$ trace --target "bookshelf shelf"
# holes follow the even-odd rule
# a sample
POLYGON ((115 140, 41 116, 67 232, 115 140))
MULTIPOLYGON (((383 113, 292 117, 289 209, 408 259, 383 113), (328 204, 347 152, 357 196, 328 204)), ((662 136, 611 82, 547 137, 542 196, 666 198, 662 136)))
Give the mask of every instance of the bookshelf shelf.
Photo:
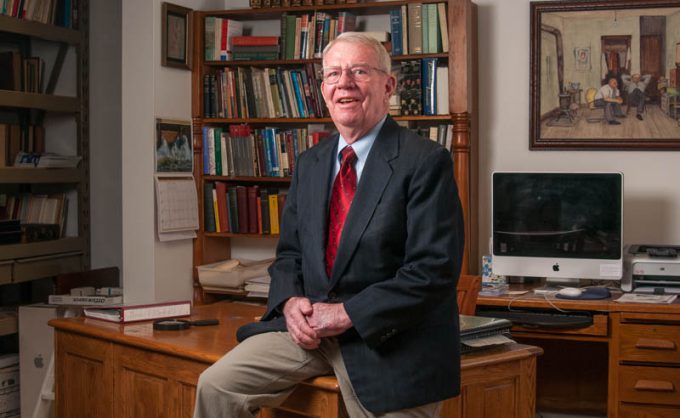
POLYGON ((229 182, 248 183, 265 184, 269 183, 274 184, 289 184, 292 178, 288 177, 278 177, 256 176, 250 176, 246 177, 242 176, 203 176, 204 181, 218 181, 229 182))
POLYGON ((78 237, 69 237, 56 240, 14 244, 6 244, 0 246, 0 260, 22 259, 24 258, 48 256, 53 254, 66 253, 70 253, 80 251, 85 251, 85 240, 78 237))
MULTIPOLYGON (((313 59, 301 59, 285 60, 281 59, 277 60, 239 60, 217 61, 209 61, 205 62, 205 66, 210 67, 229 67, 252 66, 287 66, 294 67, 309 63, 321 64, 321 58, 315 58, 313 59)), ((428 58, 435 58, 448 59, 448 53, 425 53, 423 54, 413 54, 392 56, 392 61, 401 61, 428 58)))
POLYGON ((67 113, 75 113, 80 111, 80 100, 74 97, 58 96, 43 94, 22 92, 18 91, 0 90, 0 106, 5 107, 37 109, 54 112, 67 113))
POLYGON ((236 238, 240 237, 247 238, 271 238, 278 239, 279 234, 258 234, 236 233, 209 232, 205 232, 206 237, 217 238, 236 238))
MULTIPOLYGON (((472 265, 469 248, 476 248, 475 219, 471 212, 471 190, 473 186, 472 130, 475 101, 474 68, 475 26, 473 22, 474 6, 470 0, 422 0, 380 1, 367 0, 361 3, 249 9, 198 11, 194 13, 194 29, 192 95, 193 139, 196 164, 194 170, 199 196, 200 229, 194 244, 194 267, 222 260, 231 257, 231 242, 236 238, 277 239, 278 235, 207 232, 206 225, 213 231, 214 223, 206 223, 219 207, 224 187, 231 193, 231 188, 259 186, 260 191, 268 189, 283 190, 291 183, 289 177, 239 177, 203 175, 204 144, 208 149, 206 154, 210 172, 217 169, 218 143, 225 140, 220 136, 232 126, 237 137, 237 125, 246 124, 252 128, 252 140, 256 147, 264 140, 265 150, 238 160, 256 166, 269 157, 271 135, 284 146, 289 136, 301 132, 302 143, 293 141, 295 152, 318 141, 315 125, 324 126, 326 131, 333 131, 330 117, 271 118, 222 117, 226 115, 320 115, 317 106, 322 99, 315 91, 316 68, 322 59, 272 59, 217 61, 205 57, 213 58, 217 39, 205 35, 219 25, 219 18, 243 22, 249 35, 258 35, 261 28, 279 20, 283 30, 291 25, 288 19, 281 20, 284 14, 297 20, 316 17, 316 12, 324 12, 339 20, 340 12, 348 12, 360 19, 371 20, 385 26, 384 31, 398 30, 394 10, 409 11, 408 5, 439 4, 427 9, 436 11, 438 25, 445 15, 449 52, 396 55, 391 58, 402 73, 412 77, 416 72, 406 73, 418 64, 409 61, 418 61, 423 65, 445 67, 448 72, 448 95, 444 95, 444 102, 433 106, 432 99, 421 107, 405 107, 402 101, 400 112, 410 114, 427 111, 436 113, 437 106, 448 106, 443 115, 391 116, 396 120, 441 142, 441 129, 446 129, 444 138, 451 151, 465 222, 466 247, 462 271, 466 273, 472 265), (313 111, 301 110, 305 103, 313 111), (294 109, 296 100, 299 112, 294 109), (255 109, 247 107, 256 103, 255 109), (263 100, 270 100, 264 107, 263 100), (217 193, 218 184, 222 191, 217 193)), ((215 294, 244 296, 243 292, 201 287, 196 268, 194 268, 194 301, 199 304, 213 301, 215 294)), ((311 56, 311 50, 318 51, 315 44, 306 45, 306 54, 291 53, 289 42, 288 49, 281 46, 277 56, 311 56)), ((428 42, 428 51, 441 51, 446 49, 428 42)), ((401 33, 412 29, 402 20, 401 33)), ((255 173, 271 172, 261 166, 255 173)), ((280 45, 290 40, 282 35, 280 45)), ((318 36, 307 39, 326 39, 318 36)), ((296 29, 294 44, 298 42, 296 29)), ((218 145, 222 153, 225 145, 218 145)))
MULTIPOLYGON (((243 124, 245 123, 253 125, 262 124, 312 124, 316 123, 323 124, 329 124, 333 122, 330 118, 204 118, 203 121, 207 124, 243 124)), ((412 121, 416 122, 421 121, 450 121, 450 115, 422 115, 420 116, 394 116, 393 118, 398 121, 412 121)))
POLYGON ((80 31, 59 27, 52 25, 0 15, 0 28, 2 28, 2 32, 11 33, 50 41, 68 43, 66 44, 77 45, 82 42, 82 35, 80 31))
POLYGON ((205 11, 204 14, 208 16, 226 16, 238 20, 256 20, 278 18, 283 13, 295 13, 321 11, 350 11, 357 14, 366 15, 385 14, 387 10, 393 9, 411 3, 427 4, 447 2, 440 0, 430 0, 382 1, 368 1, 361 3, 351 3, 328 5, 317 5, 286 7, 259 8, 253 9, 227 10, 221 10, 205 11))
POLYGON ((32 168, 8 167, 6 168, 0 168, 0 184, 22 183, 35 184, 72 184, 79 183, 83 180, 83 176, 78 168, 69 169, 49 168, 32 168))

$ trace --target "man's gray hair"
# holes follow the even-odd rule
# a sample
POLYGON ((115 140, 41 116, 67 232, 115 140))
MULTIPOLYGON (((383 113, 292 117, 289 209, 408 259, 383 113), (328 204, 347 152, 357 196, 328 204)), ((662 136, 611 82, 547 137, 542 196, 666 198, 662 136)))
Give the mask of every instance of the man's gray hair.
POLYGON ((346 32, 341 34, 328 44, 323 51, 323 56, 324 60, 327 53, 337 42, 344 42, 352 44, 360 44, 372 49, 378 59, 378 68, 384 71, 388 74, 390 74, 391 66, 391 57, 382 44, 374 38, 361 32, 346 32))

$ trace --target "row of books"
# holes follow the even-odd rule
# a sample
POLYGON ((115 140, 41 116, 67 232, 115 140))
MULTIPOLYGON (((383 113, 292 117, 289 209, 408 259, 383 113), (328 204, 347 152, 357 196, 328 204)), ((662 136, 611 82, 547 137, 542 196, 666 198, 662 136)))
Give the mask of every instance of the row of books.
POLYGON ((0 14, 12 17, 74 29, 78 28, 77 22, 78 20, 78 0, 0 0, 0 14))
POLYGON ((42 59, 38 57, 26 57, 17 51, 2 51, 0 54, 0 89, 33 93, 40 93, 42 90, 42 76, 44 69, 44 64, 42 59))
POLYGON ((300 153, 316 144, 322 139, 330 135, 330 132, 316 129, 312 132, 306 128, 295 128, 283 130, 278 128, 268 127, 261 129, 252 129, 247 125, 230 125, 228 133, 222 127, 203 127, 203 175, 232 176, 258 176, 281 177, 291 176, 294 170, 296 160, 300 153))
POLYGON ((14 165, 20 152, 43 153, 45 149, 45 138, 43 126, 11 124, 6 124, 0 123, 0 167, 10 167, 14 165))
POLYGON ((329 116, 320 89, 320 80, 317 76, 318 65, 308 63, 298 69, 242 67, 221 69, 215 74, 206 74, 203 81, 204 87, 204 116, 208 118, 311 118, 329 116))
POLYGON ((280 59, 302 59, 321 58, 322 52, 326 45, 342 33, 356 30, 356 15, 345 11, 338 12, 337 16, 326 12, 318 11, 312 14, 294 15, 284 13, 281 18, 280 28, 282 44, 280 54, 280 59))
POLYGON ((416 129, 414 130, 421 136, 427 138, 441 145, 447 149, 447 150, 452 151, 453 135, 453 125, 447 124, 442 124, 416 129))
POLYGON ((392 72, 398 81, 396 93, 390 100, 390 114, 394 116, 441 115, 449 115, 448 78, 448 66, 440 65, 438 58, 426 58, 419 60, 401 61, 398 67, 393 66, 392 72))
POLYGON ((250 0, 250 7, 253 8, 285 7, 297 7, 301 6, 324 5, 346 4, 359 3, 363 3, 363 0, 250 0))
POLYGON ((236 186, 228 185, 224 182, 206 182, 204 186, 204 232, 216 232, 250 234, 274 235, 280 233, 279 222, 287 195, 287 190, 283 189, 261 187, 257 185, 249 186, 238 185, 236 186))
POLYGON ((1 193, 0 196, 0 220, 18 220, 23 224, 55 224, 60 225, 59 231, 63 231, 63 226, 66 220, 67 204, 67 196, 63 193, 40 194, 32 193, 10 194, 1 193))
POLYGON ((390 10, 390 24, 392 47, 392 54, 396 55, 436 53, 446 53, 449 49, 448 28, 446 8, 446 3, 431 3, 427 4, 409 3, 397 9, 390 10))

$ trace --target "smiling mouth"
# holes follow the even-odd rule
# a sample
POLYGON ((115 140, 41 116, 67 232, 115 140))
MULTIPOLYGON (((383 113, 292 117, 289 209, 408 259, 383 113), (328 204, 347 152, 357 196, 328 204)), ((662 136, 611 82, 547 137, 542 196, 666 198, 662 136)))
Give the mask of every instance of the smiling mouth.
POLYGON ((352 98, 343 98, 338 100, 338 103, 343 104, 351 103, 357 101, 356 99, 352 98))

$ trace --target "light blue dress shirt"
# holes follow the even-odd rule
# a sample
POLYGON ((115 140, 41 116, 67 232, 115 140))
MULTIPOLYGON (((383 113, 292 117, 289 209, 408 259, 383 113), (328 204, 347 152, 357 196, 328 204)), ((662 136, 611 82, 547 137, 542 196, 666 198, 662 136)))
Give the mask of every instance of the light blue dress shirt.
MULTIPOLYGON (((351 145, 357 157, 357 161, 355 163, 355 169, 357 177, 357 184, 358 186, 366 160, 378 134, 386 119, 386 115, 382 120, 377 123, 366 135, 360 138, 351 145)), ((341 151, 348 145, 344 138, 340 134, 338 141, 336 152, 336 156, 331 184, 330 187, 332 190, 333 181, 340 170, 341 158, 341 151)))

